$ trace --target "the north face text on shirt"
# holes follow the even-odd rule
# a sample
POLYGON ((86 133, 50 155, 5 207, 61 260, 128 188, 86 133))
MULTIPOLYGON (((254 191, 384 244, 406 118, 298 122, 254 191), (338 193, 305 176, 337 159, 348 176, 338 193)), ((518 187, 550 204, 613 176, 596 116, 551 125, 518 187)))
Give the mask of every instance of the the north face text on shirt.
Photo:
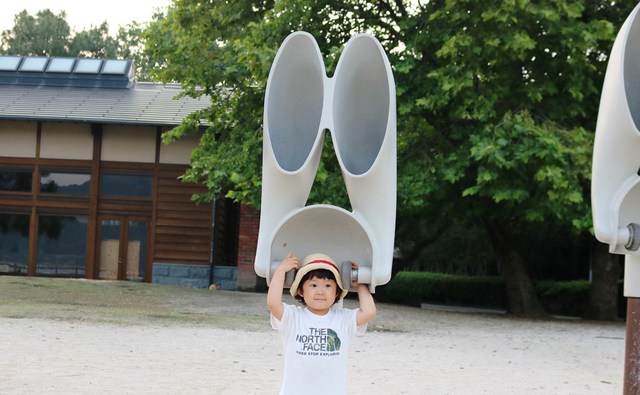
POLYGON ((301 355, 324 356, 329 356, 338 354, 341 346, 341 341, 336 332, 329 328, 309 328, 309 334, 299 334, 296 336, 296 340, 299 344, 297 353, 301 355))

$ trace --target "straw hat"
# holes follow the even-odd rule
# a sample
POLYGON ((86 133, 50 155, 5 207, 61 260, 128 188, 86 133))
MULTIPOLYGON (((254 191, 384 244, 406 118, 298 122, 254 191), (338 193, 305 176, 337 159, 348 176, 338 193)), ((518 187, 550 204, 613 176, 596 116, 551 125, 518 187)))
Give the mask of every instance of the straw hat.
POLYGON ((338 287, 341 291, 341 298, 344 298, 348 294, 348 289, 343 289, 341 282, 341 276, 338 267, 333 259, 326 255, 318 253, 307 255, 303 260, 301 267, 297 272, 294 280, 290 288, 291 295, 295 298, 297 294, 301 279, 309 272, 313 270, 322 269, 327 270, 333 273, 338 287))

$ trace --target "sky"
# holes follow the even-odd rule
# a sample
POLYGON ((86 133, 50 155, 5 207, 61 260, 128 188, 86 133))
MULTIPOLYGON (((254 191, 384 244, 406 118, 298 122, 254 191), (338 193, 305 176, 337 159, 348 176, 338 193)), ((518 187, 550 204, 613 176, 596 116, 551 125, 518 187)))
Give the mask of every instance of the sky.
POLYGON ((2 5, 2 11, 0 15, 0 31, 11 29, 14 24, 15 15, 26 9, 29 14, 34 15, 39 11, 48 8, 55 14, 65 11, 67 21, 72 30, 79 31, 88 29, 91 25, 98 26, 104 21, 108 22, 111 35, 115 35, 119 26, 127 25, 133 21, 142 22, 150 21, 156 8, 165 8, 172 3, 172 0, 8 0, 3 0, 2 5))

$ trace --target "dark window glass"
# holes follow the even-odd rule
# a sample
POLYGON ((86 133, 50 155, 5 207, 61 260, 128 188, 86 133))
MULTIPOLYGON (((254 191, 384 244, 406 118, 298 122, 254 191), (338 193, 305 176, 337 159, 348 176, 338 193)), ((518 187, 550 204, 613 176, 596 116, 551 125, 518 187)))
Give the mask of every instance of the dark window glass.
POLYGON ((85 269, 87 234, 87 216, 40 216, 38 220, 38 250, 36 268, 37 275, 64 277, 84 277, 85 269))
POLYGON ((29 170, 27 170, 0 169, 0 191, 29 192, 31 192, 32 180, 32 172, 29 170))
POLYGON ((90 174, 86 173, 64 172, 44 171, 41 173, 40 186, 40 192, 45 193, 49 193, 73 195, 88 195, 90 186, 90 174))
POLYGON ((103 173, 101 177, 101 196, 124 196, 147 197, 151 197, 152 191, 152 175, 128 174, 103 173))
POLYGON ((215 262, 219 262, 222 266, 237 266, 238 236, 239 228, 238 230, 239 221, 240 205, 234 202, 230 199, 216 199, 215 204, 215 225, 213 229, 215 234, 213 238, 214 245, 213 250, 215 262))
POLYGON ((30 216, 18 214, 0 214, 0 274, 14 274, 27 275, 27 268, 30 216))

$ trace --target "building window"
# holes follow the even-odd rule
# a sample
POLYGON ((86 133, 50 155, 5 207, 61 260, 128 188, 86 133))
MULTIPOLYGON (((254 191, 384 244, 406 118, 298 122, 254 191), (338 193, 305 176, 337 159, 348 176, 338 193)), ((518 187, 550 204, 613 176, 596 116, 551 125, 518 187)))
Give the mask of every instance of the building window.
POLYGON ((88 195, 90 188, 90 173, 70 172, 48 171, 44 170, 41 171, 40 184, 40 192, 44 193, 72 195, 88 195))
POLYGON ((57 216, 41 215, 38 220, 38 244, 36 270, 36 275, 62 277, 85 277, 86 250, 87 246, 87 216, 57 216))
POLYGON ((9 274, 26 275, 28 268, 29 230, 30 216, 25 214, 0 214, 0 274, 9 274))
POLYGON ((6 169, 0 168, 0 191, 19 192, 31 192, 32 186, 32 174, 31 170, 21 169, 6 169))
POLYGON ((142 197, 151 198, 153 181, 152 175, 138 174, 110 173, 104 172, 101 177, 101 185, 100 192, 102 197, 142 197))

